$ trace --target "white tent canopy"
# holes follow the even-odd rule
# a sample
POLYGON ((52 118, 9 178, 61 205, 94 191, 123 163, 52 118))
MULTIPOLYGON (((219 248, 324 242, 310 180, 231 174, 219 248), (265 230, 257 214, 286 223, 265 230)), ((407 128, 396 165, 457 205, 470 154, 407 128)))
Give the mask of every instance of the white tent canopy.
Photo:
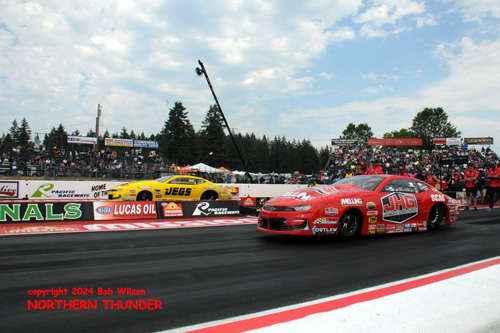
POLYGON ((222 171, 216 168, 210 166, 203 163, 199 163, 189 167, 189 169, 194 170, 199 170, 200 172, 215 173, 222 173, 222 171))

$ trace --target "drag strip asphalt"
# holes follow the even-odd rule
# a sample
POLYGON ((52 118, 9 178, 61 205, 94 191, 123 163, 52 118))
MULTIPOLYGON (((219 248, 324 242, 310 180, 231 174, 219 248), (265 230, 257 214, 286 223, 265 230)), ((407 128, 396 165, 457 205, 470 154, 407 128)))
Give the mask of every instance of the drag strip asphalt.
MULTIPOLYGON (((0 314, 3 332, 18 331, 84 332, 93 331, 122 332, 154 332, 244 315, 337 295, 455 267, 480 260, 500 256, 500 210, 461 212, 461 219, 452 226, 445 226, 434 232, 412 234, 367 236, 345 242, 335 237, 295 237, 266 234, 257 231, 254 224, 245 225, 166 229, 126 230, 103 232, 66 233, 1 237, 0 268, 0 314), (88 300, 96 308, 83 309, 77 300, 88 300), (131 303, 146 309, 116 309, 121 305, 125 307, 131 303), (37 297, 35 291, 46 295, 37 297), (120 291, 129 295, 119 295, 120 291)), ((422 317, 427 317, 432 309, 427 309, 422 317)))

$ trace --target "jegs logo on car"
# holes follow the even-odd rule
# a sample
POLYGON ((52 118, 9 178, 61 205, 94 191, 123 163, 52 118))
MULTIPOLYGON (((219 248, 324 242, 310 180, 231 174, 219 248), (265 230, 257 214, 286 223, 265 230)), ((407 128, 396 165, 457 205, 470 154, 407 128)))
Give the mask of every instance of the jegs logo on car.
POLYGON ((416 197, 414 195, 405 193, 391 193, 381 198, 382 205, 383 209, 383 214, 382 218, 384 222, 385 221, 395 223, 402 223, 409 220, 414 217, 418 215, 418 206, 416 197))
POLYGON ((167 188, 165 192, 165 195, 178 196, 189 196, 191 193, 191 188, 186 188, 170 187, 172 188, 167 188))

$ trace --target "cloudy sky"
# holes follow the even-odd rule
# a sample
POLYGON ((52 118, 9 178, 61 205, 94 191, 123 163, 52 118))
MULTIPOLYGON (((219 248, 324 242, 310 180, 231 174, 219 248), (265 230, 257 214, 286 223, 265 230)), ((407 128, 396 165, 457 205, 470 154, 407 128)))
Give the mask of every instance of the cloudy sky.
POLYGON ((337 138, 349 123, 367 123, 379 139, 384 133, 410 127, 416 114, 426 107, 442 107, 463 137, 492 137, 500 141, 500 2, 496 0, 378 0, 250 1, 228 0, 197 1, 189 0, 110 1, 106 0, 39 1, 1 0, 0 6, 0 131, 6 133, 15 118, 19 123, 25 116, 34 132, 43 134, 62 123, 69 134, 77 129, 83 134, 95 129, 98 103, 102 106, 101 130, 117 133, 124 127, 137 133, 158 134, 176 101, 182 102, 195 129, 199 130, 208 108, 214 102, 206 81, 194 73, 200 59, 204 64, 233 131, 270 137, 283 136, 290 140, 308 139, 317 147, 329 145, 332 138, 337 138))

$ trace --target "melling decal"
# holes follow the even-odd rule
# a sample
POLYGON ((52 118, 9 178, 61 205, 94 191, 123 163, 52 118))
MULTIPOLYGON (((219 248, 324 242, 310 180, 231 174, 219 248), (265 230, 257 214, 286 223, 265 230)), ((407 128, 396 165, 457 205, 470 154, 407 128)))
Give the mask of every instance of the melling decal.
POLYGON ((405 193, 392 193, 382 197, 381 201, 383 209, 383 221, 395 223, 402 223, 409 220, 414 217, 418 215, 418 206, 416 197, 414 195, 405 193))
POLYGON ((340 202, 342 206, 362 206, 363 202, 362 199, 358 198, 343 198, 345 199, 340 199, 340 202))

